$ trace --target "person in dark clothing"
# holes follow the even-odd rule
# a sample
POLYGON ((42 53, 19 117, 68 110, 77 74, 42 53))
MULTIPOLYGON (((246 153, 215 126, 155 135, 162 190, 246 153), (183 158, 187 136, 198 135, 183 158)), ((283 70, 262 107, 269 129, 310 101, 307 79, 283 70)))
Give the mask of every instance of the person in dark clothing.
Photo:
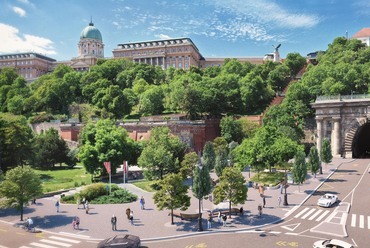
POLYGON ((111 217, 112 230, 115 231, 117 230, 116 223, 117 225, 117 219, 115 215, 113 213, 112 219, 111 217))

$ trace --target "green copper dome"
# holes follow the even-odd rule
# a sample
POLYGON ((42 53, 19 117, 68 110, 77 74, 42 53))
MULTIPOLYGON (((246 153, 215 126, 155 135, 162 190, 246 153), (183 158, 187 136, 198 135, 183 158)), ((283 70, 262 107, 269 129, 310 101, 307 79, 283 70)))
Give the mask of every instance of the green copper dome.
POLYGON ((100 31, 96 28, 92 22, 90 22, 88 26, 83 30, 80 37, 81 39, 84 38, 96 39, 102 41, 102 37, 100 31))

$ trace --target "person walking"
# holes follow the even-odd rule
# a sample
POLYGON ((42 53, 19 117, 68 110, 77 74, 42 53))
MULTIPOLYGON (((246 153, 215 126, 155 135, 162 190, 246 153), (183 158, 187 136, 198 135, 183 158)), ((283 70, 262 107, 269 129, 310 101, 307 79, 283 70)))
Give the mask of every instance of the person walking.
POLYGON ((258 212, 260 218, 262 214, 262 207, 260 203, 258 206, 258 212))
POLYGON ((223 226, 226 227, 227 221, 227 217, 225 213, 223 216, 222 214, 223 226))
POLYGON ((245 215, 244 214, 244 210, 242 205, 239 210, 240 217, 241 216, 245 215))
POLYGON ((221 212, 219 209, 218 214, 218 223, 221 223, 221 212))
POLYGON ((85 209, 86 199, 84 197, 81 202, 81 204, 82 204, 84 209, 85 209))
POLYGON ((126 215, 129 222, 130 222, 130 216, 131 210, 132 209, 128 208, 126 210, 126 215))
POLYGON ((213 213, 211 212, 210 212, 207 219, 207 227, 209 230, 212 226, 213 217, 213 213))
POLYGON ((86 200, 85 205, 84 204, 85 207, 85 211, 87 215, 89 212, 89 204, 87 200, 86 200))
POLYGON ((55 204, 58 214, 59 212, 60 204, 59 199, 55 204))
POLYGON ((111 217, 112 230, 115 231, 117 230, 116 226, 117 222, 117 219, 115 215, 113 213, 112 219, 111 217))
POLYGON ((281 200, 281 196, 279 196, 278 199, 278 206, 280 209, 282 198, 281 200))
POLYGON ((134 223, 133 219, 134 221, 133 212, 131 209, 129 220, 130 219, 131 226, 132 225, 134 225, 134 223))
POLYGON ((73 228, 75 229, 79 229, 80 221, 79 217, 76 216, 73 220, 72 223, 73 228))
POLYGON ((143 211, 145 208, 145 200, 143 196, 140 198, 140 202, 141 208, 143 211))

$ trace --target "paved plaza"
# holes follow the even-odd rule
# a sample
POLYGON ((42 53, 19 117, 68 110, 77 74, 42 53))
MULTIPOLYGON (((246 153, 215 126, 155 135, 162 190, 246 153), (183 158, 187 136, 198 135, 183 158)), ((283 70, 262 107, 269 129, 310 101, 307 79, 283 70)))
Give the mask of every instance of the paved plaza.
MULTIPOLYGON (((98 205, 90 204, 90 210, 87 215, 81 205, 78 209, 76 204, 61 204, 59 214, 55 206, 55 202, 60 199, 60 195, 38 199, 36 205, 31 205, 25 208, 24 217, 33 217, 36 226, 44 232, 50 232, 62 234, 74 237, 79 237, 91 240, 98 240, 122 233, 128 233, 140 236, 143 242, 158 239, 164 239, 176 236, 197 235, 198 220, 191 221, 174 218, 175 225, 171 225, 171 217, 168 210, 158 211, 152 199, 153 193, 144 191, 130 183, 122 184, 117 184, 140 197, 145 197, 145 210, 141 209, 138 201, 127 204, 116 204, 98 205), (133 211, 135 225, 131 225, 127 219, 125 212, 128 207, 133 211), (81 219, 80 230, 75 230, 72 226, 72 220, 76 215, 81 219), (112 231, 110 220, 113 213, 117 218, 117 231, 112 231)), ((203 224, 204 232, 223 232, 261 228, 265 225, 277 222, 291 215, 298 206, 303 203, 326 178, 341 164, 350 161, 350 159, 334 159, 330 165, 323 165, 323 175, 318 174, 316 178, 310 176, 302 186, 292 185, 287 189, 289 206, 283 206, 283 195, 280 188, 266 188, 264 193, 266 197, 266 206, 263 210, 263 216, 258 218, 257 206, 263 202, 259 192, 256 188, 249 187, 247 201, 242 205, 232 206, 237 208, 244 207, 244 216, 232 215, 232 219, 227 219, 227 226, 217 222, 217 218, 213 218, 212 228, 207 229, 206 215, 208 211, 222 208, 227 209, 229 204, 225 202, 215 206, 209 199, 203 201, 203 224), (281 197, 281 206, 279 207, 279 197, 281 197)), ((13 210, 0 210, 0 220, 12 224, 19 223, 19 214, 13 210)), ((198 199, 194 198, 190 189, 191 205, 185 213, 198 213, 198 199)), ((249 173, 244 171, 244 176, 248 182, 249 173)), ((80 189, 75 189, 64 194, 72 194, 80 189)))

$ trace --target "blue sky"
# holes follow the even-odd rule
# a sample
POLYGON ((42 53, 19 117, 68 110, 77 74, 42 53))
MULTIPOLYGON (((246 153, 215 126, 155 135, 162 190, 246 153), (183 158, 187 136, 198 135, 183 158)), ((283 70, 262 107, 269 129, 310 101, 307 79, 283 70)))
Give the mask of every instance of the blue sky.
POLYGON ((204 57, 239 57, 260 56, 273 52, 273 46, 281 43, 280 52, 282 57, 291 52, 298 52, 304 56, 310 52, 327 49, 328 44, 332 42, 335 37, 346 36, 347 30, 349 38, 363 27, 370 27, 370 0, 365 0, 211 0, 26 0, 0 0, 0 54, 34 51, 49 56, 58 60, 69 60, 77 55, 77 46, 81 32, 89 24, 91 16, 95 26, 101 31, 105 48, 105 57, 111 57, 113 49, 120 43, 171 38, 188 37, 192 39, 204 57))

